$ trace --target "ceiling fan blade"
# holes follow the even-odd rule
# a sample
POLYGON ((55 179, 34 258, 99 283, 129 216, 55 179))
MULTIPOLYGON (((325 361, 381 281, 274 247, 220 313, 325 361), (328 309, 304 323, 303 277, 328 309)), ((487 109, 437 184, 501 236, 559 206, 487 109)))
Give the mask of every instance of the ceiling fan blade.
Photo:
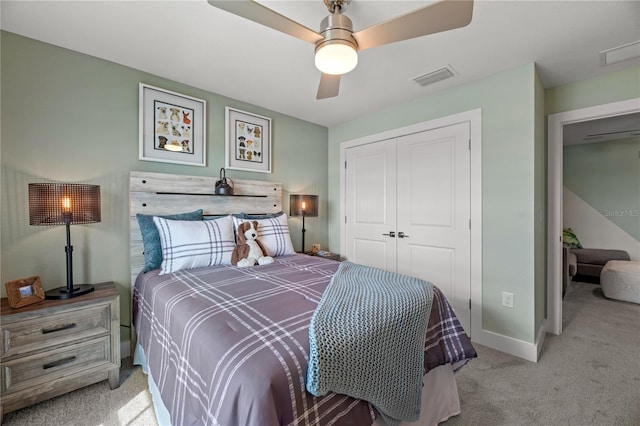
POLYGON ((316 99, 322 99, 331 98, 337 96, 339 92, 340 81, 341 75, 335 75, 322 73, 318 90, 316 99))
POLYGON ((245 18, 292 36, 307 42, 314 43, 323 38, 320 34, 266 7, 261 4, 251 0, 236 1, 222 0, 208 0, 209 4, 215 7, 245 18))
POLYGON ((370 26, 353 34, 358 44, 358 51, 386 44, 467 26, 471 21, 473 10, 473 0, 443 0, 425 7, 381 23, 370 26))

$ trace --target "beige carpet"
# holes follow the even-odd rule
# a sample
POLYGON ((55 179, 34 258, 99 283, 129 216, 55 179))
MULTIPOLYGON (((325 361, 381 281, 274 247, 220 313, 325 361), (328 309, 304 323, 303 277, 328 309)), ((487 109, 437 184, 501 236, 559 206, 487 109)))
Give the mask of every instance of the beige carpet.
POLYGON ((604 425, 640 425, 640 305, 606 299, 602 293, 600 285, 585 283, 573 283, 563 303, 563 332, 561 336, 547 335, 539 363, 531 363, 476 344, 479 357, 458 373, 456 377, 461 400, 462 414, 448 421, 445 425, 604 425))
MULTIPOLYGON (((447 421, 445 425, 640 425, 640 305, 605 299, 598 284, 574 283, 563 304, 565 330, 562 336, 547 335, 541 360, 535 364, 476 344, 479 357, 459 372, 457 378, 463 414, 447 421)), ((106 381, 6 415, 2 424, 9 426, 70 425, 87 426, 110 425, 157 426, 147 389, 146 378, 138 367, 133 367, 128 357, 123 362, 120 388, 111 391, 106 381)))

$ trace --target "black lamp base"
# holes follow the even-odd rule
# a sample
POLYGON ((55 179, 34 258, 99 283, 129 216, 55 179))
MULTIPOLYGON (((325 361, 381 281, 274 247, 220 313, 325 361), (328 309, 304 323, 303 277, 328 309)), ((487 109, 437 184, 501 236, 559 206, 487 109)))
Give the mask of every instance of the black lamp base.
POLYGON ((59 300, 64 299, 68 299, 89 293, 94 291, 94 286, 90 284, 83 284, 79 285, 74 285, 71 292, 68 291, 67 287, 62 287, 51 290, 45 292, 45 299, 54 299, 59 300))

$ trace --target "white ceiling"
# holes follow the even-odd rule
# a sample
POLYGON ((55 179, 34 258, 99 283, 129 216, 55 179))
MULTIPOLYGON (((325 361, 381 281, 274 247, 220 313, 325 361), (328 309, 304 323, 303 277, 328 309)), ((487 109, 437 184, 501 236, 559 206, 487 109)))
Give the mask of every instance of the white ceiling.
MULTIPOLYGON (((640 2, 615 0, 597 1, 497 1, 475 0, 472 24, 463 28, 362 51, 357 69, 342 77, 339 97, 322 100, 315 99, 320 75, 314 65, 312 45, 210 6, 205 0, 159 1, 61 1, 1 0, 1 29, 118 63, 228 97, 327 126, 350 120, 362 115, 533 62, 537 63, 543 84, 548 88, 639 65, 638 59, 602 67, 599 62, 599 51, 640 40, 640 2), (412 78, 442 67, 450 64, 459 75, 426 88, 417 85, 412 78)), ((426 1, 375 1, 353 0, 346 13, 352 19, 355 31, 430 3, 426 1)), ((263 1, 267 5, 317 31, 327 13, 322 0, 300 1, 263 1)))

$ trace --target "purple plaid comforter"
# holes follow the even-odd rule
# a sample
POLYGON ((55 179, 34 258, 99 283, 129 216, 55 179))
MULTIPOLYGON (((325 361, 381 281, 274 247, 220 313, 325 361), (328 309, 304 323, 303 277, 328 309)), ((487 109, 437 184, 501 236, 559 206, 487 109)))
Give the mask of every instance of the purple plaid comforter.
MULTIPOLYGON (((371 425, 377 414, 367 402, 336 394, 315 397, 305 391, 305 384, 309 346, 308 335, 309 320, 339 263, 318 257, 295 255, 275 258, 274 264, 251 268, 219 267, 191 269, 160 276, 157 270, 138 275, 133 294, 133 319, 139 343, 146 353, 150 372, 157 385, 174 425, 321 425, 330 424, 371 425)), ((425 345, 425 371, 450 362, 459 367, 477 354, 442 293, 434 286, 434 296, 425 345)))

